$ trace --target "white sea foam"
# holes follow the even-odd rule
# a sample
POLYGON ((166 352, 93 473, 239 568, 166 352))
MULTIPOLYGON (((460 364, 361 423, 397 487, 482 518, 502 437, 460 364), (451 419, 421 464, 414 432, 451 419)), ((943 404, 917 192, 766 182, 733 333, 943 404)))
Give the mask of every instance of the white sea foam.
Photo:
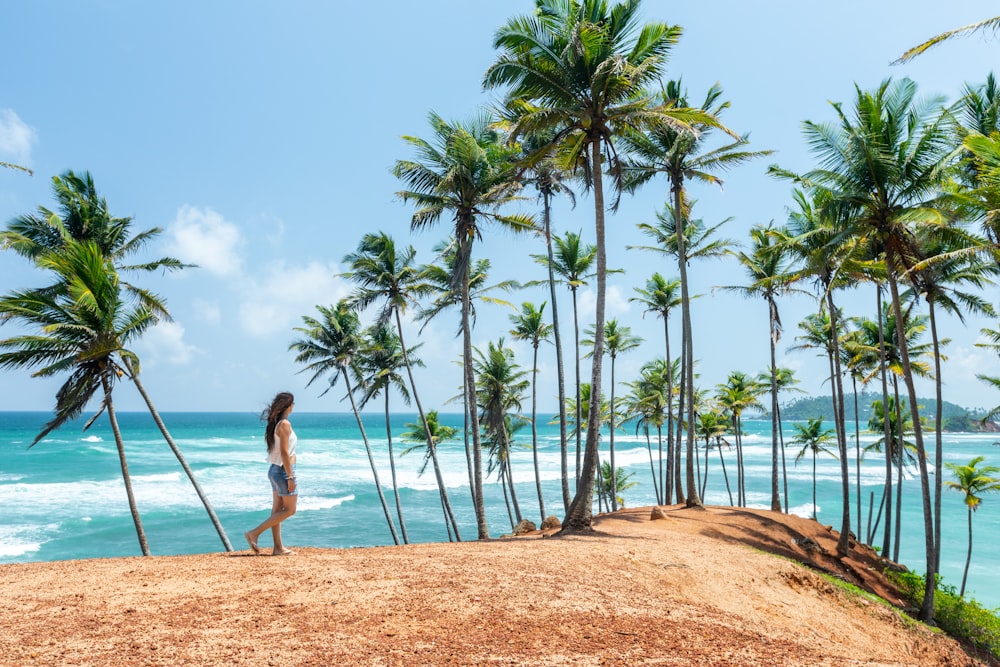
POLYGON ((91 435, 79 439, 83 442, 87 442, 91 443, 102 442, 104 439, 99 436, 91 435))

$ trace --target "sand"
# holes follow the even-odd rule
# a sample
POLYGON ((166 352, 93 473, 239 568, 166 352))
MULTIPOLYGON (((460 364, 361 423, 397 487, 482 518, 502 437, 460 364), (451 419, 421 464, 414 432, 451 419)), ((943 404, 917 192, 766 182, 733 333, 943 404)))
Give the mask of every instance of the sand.
POLYGON ((185 556, 105 559, 0 565, 0 665, 456 665, 984 665, 953 640, 909 618, 902 610, 844 591, 817 574, 825 570, 902 606, 898 594, 885 580, 877 553, 855 545, 848 559, 834 559, 837 533, 813 521, 764 511, 714 507, 703 510, 663 507, 665 518, 652 521, 650 507, 597 516, 592 534, 553 536, 550 531, 484 541, 349 549, 321 549, 292 544, 293 556, 253 555, 251 551, 185 556))

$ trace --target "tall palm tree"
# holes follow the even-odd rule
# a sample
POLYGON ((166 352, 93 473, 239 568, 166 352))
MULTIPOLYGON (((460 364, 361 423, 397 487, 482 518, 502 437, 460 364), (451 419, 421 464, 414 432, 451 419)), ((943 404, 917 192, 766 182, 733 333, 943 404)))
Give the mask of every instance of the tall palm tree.
MULTIPOLYGON (((693 298, 686 283, 687 267, 692 259, 717 258, 725 256, 735 242, 729 239, 713 238, 718 230, 732 218, 727 219, 711 227, 707 227, 701 219, 693 219, 691 214, 694 203, 682 191, 680 199, 680 213, 673 205, 667 204, 662 212, 656 214, 657 224, 641 223, 637 225, 640 231, 654 241, 654 246, 628 246, 633 248, 661 253, 675 258, 681 268, 682 336, 681 376, 678 406, 678 423, 693 424, 692 415, 694 380, 693 343, 689 346, 684 333, 684 322, 690 323, 689 301, 693 298)), ((688 455, 686 469, 689 493, 683 498, 679 467, 675 483, 679 502, 685 502, 690 506, 700 505, 697 489, 691 490, 694 480, 694 435, 688 433, 686 450, 688 455)), ((680 443, 682 430, 677 428, 677 449, 681 449, 680 443)))
MULTIPOLYGON (((402 325, 402 315, 410 305, 414 305, 419 297, 428 293, 430 289, 423 279, 422 269, 414 263, 415 251, 412 246, 398 249, 392 237, 384 233, 367 233, 359 243, 356 251, 345 256, 344 261, 351 270, 340 275, 350 279, 358 285, 348 299, 348 304, 356 310, 362 310, 378 302, 383 301, 376 320, 381 324, 394 322, 404 364, 406 368, 412 394, 420 416, 424 421, 424 411, 417 390, 402 325)), ((454 516, 437 459, 436 449, 432 448, 430 452, 434 461, 437 480, 442 503, 457 539, 460 539, 457 521, 454 516)))
POLYGON ((965 465, 946 463, 947 468, 952 471, 955 480, 946 482, 947 487, 963 493, 968 515, 968 548, 960 592, 960 597, 964 597, 964 592, 967 576, 972 554, 972 540, 973 536, 972 523, 973 514, 982 503, 981 494, 989 492, 1000 492, 1000 478, 996 477, 1000 472, 1000 467, 994 466, 979 466, 984 460, 984 456, 977 456, 965 465))
POLYGON ((474 477, 471 481, 479 540, 489 538, 483 499, 480 430, 476 406, 470 315, 469 269, 474 242, 482 237, 483 224, 493 222, 512 231, 534 230, 534 221, 526 215, 500 213, 503 208, 519 198, 520 185, 515 178, 516 149, 508 147, 490 117, 484 114, 464 124, 448 122, 432 112, 428 118, 434 135, 433 142, 411 136, 403 137, 416 153, 416 159, 397 161, 393 173, 409 188, 396 193, 405 202, 418 206, 411 219, 411 228, 415 230, 432 226, 447 214, 452 216, 454 226, 452 230, 456 245, 456 260, 452 288, 461 291, 461 313, 463 344, 464 390, 468 403, 467 411, 473 440, 473 459, 474 477))
POLYGON ((557 295, 551 212, 552 199, 559 194, 566 195, 575 207, 575 193, 564 183, 570 176, 570 171, 560 168, 552 156, 531 157, 535 152, 550 141, 554 133, 550 131, 544 136, 528 136, 523 143, 526 167, 521 176, 523 183, 535 187, 542 202, 542 229, 546 250, 546 264, 549 292, 552 305, 552 329, 555 344, 559 411, 560 454, 562 491, 564 512, 568 512, 571 497, 569 491, 568 453, 565 372, 557 295))
POLYGON ((669 402, 666 395, 667 388, 672 384, 672 366, 662 359, 656 359, 643 365, 640 371, 640 379, 626 384, 632 389, 626 401, 628 408, 626 412, 636 419, 636 433, 641 429, 645 432, 650 461, 651 473, 657 504, 664 504, 670 501, 672 489, 669 484, 673 462, 671 446, 669 439, 666 461, 664 460, 663 443, 663 426, 668 421, 669 402), (658 455, 654 461, 649 432, 650 425, 657 430, 658 455), (660 463, 658 473, 656 462, 660 463))
MULTIPOLYGON (((778 241, 771 226, 765 227, 757 225, 750 231, 752 246, 749 253, 742 251, 736 253, 737 259, 746 272, 750 284, 743 286, 731 286, 723 289, 739 292, 748 297, 761 297, 768 306, 770 354, 769 374, 771 399, 772 444, 771 511, 782 512, 782 506, 779 485, 779 443, 778 400, 776 347, 783 331, 777 303, 777 297, 792 290, 790 286, 790 261, 788 249, 778 241)), ((787 235, 783 230, 777 230, 777 236, 787 235)))
MULTIPOLYGON (((36 213, 15 217, 0 234, 0 247, 11 249, 22 256, 34 261, 47 252, 60 252, 73 242, 93 242, 108 265, 108 269, 117 272, 116 282, 130 299, 140 304, 160 321, 172 321, 165 302, 161 297, 137 285, 121 279, 121 273, 180 270, 189 266, 170 256, 136 264, 128 263, 128 259, 161 233, 161 228, 153 228, 131 235, 134 220, 130 217, 115 217, 110 212, 106 199, 100 196, 89 172, 78 175, 68 170, 64 175, 53 177, 53 192, 59 205, 57 213, 41 206, 36 213)), ((172 438, 140 378, 140 365, 137 357, 125 357, 122 367, 138 390, 159 430, 194 488, 227 551, 233 551, 232 546, 213 508, 181 451, 172 438)), ((58 283, 45 289, 50 293, 61 292, 65 286, 58 283)))
POLYGON ((531 382, 524 377, 528 374, 515 362, 513 351, 504 345, 504 339, 500 338, 496 343, 489 341, 486 353, 474 347, 475 358, 473 363, 476 379, 477 406, 481 412, 483 428, 491 445, 493 468, 497 469, 500 481, 509 491, 517 521, 522 519, 516 495, 510 456, 511 445, 509 420, 511 413, 520 416, 523 395, 531 382))
MULTIPOLYGON (((406 423, 405 426, 409 429, 401 434, 401 438, 405 441, 417 443, 405 449, 401 455, 406 455, 414 451, 423 450, 424 456, 418 474, 423 476, 429 463, 434 463, 437 448, 441 442, 455 439, 459 429, 440 423, 438 410, 430 410, 425 414, 426 418, 419 423, 406 423)), ((445 505, 443 497, 441 497, 441 505, 445 520, 445 525, 449 540, 458 539, 456 535, 453 539, 452 526, 449 516, 449 511, 445 505)), ((438 467, 434 472, 438 474, 438 467)))
MULTIPOLYGON (((615 369, 617 357, 621 354, 639 346, 643 339, 637 336, 632 335, 630 326, 619 325, 618 320, 615 318, 608 321, 605 326, 605 338, 606 346, 605 351, 609 356, 611 363, 610 403, 611 407, 610 417, 609 442, 611 476, 614 480, 616 473, 615 456, 615 433, 616 425, 615 420, 617 413, 615 369)), ((611 499, 612 511, 618 511, 616 497, 612 494, 611 499)), ((592 336, 594 328, 589 328, 587 333, 592 336)), ((588 339, 588 344, 592 344, 593 339, 588 339)))
MULTIPOLYGON (((570 290, 573 306, 575 365, 575 403, 577 411, 575 417, 576 466, 575 471, 575 483, 580 483, 583 426, 580 412, 582 408, 579 398, 581 389, 580 348, 581 341, 578 306, 578 288, 588 285, 587 280, 595 275, 592 268, 597 254, 597 246, 583 243, 581 234, 567 231, 563 237, 553 237, 555 249, 551 262, 548 256, 532 255, 537 262, 546 264, 566 287, 570 290)), ((569 507, 568 484, 564 484, 564 502, 569 507)))
MULTIPOLYGON (((688 247, 684 221, 686 192, 686 182, 694 180, 721 185, 722 181, 714 172, 731 168, 771 151, 745 151, 747 141, 721 125, 720 114, 729 106, 729 102, 720 100, 723 90, 717 85, 710 88, 698 110, 702 114, 693 124, 696 132, 682 131, 663 123, 644 132, 629 132, 624 141, 635 160, 629 164, 628 188, 633 188, 663 173, 669 182, 682 293, 682 367, 686 376, 682 379, 682 402, 687 400, 687 422, 694 425, 693 335, 689 304, 689 281, 687 273, 688 247), (705 139, 713 129, 722 129, 734 139, 731 143, 701 153, 705 139)), ((679 81, 669 81, 662 89, 656 102, 666 107, 689 108, 687 92, 679 81)), ((694 432, 690 429, 687 436, 688 461, 687 466, 688 495, 686 501, 689 506, 702 505, 694 481, 694 432)))
POLYGON ((816 473, 816 463, 818 454, 825 453, 837 458, 837 453, 826 445, 835 438, 831 437, 836 431, 822 428, 822 418, 809 418, 806 425, 798 423, 793 424, 798 434, 793 438, 792 443, 803 445, 795 459, 796 465, 809 451, 812 456, 813 518, 817 519, 817 507, 816 492, 817 488, 816 473))
POLYGON ((390 390, 394 388, 407 406, 411 401, 409 389, 401 372, 408 365, 422 367, 424 362, 412 355, 419 345, 409 350, 407 356, 403 355, 401 341, 397 333, 385 322, 368 328, 364 333, 363 349, 359 361, 363 394, 359 407, 363 409, 370 401, 382 394, 384 401, 384 417, 393 491, 400 531, 404 544, 409 543, 402 507, 397 476, 390 417, 390 390))
POLYGON ((352 386, 351 375, 356 377, 361 374, 357 364, 357 358, 363 347, 359 317, 346 299, 331 307, 316 305, 320 317, 302 316, 304 326, 295 328, 303 337, 289 344, 289 350, 296 352, 295 362, 306 364, 301 371, 311 373, 307 386, 327 375, 329 384, 321 396, 334 387, 338 379, 343 378, 346 390, 346 396, 349 400, 363 440, 372 471, 375 485, 393 541, 398 545, 399 539, 383 490, 371 448, 354 395, 355 390, 352 386))
MULTIPOLYGON (((617 180, 619 160, 613 142, 625 126, 640 127, 665 125, 685 126, 682 110, 649 107, 644 89, 662 74, 670 48, 679 40, 680 28, 662 23, 639 24, 640 0, 628 0, 610 5, 607 0, 537 0, 534 14, 514 17, 498 30, 493 43, 501 53, 485 74, 485 87, 507 89, 505 105, 514 138, 554 130, 553 140, 537 152, 548 153, 555 149, 561 167, 581 169, 594 198, 596 257, 595 347, 591 372, 591 421, 598 419, 604 339, 607 259, 606 247, 604 169, 606 163, 617 180)), ((598 455, 598 423, 589 424, 580 481, 563 526, 565 530, 590 529, 598 455)))
MULTIPOLYGON (((509 332, 515 339, 528 341, 532 344, 533 356, 531 381, 532 393, 531 423, 532 435, 532 450, 537 493, 541 519, 543 522, 546 516, 541 484, 541 479, 538 455, 537 420, 537 393, 538 349, 542 341, 547 340, 551 334, 554 327, 544 322, 543 315, 546 303, 544 302, 537 308, 529 302, 524 302, 520 315, 513 315, 509 317, 515 327, 509 332)), ((565 433, 565 425, 561 418, 561 429, 565 433)), ((566 410, 564 405, 561 410, 566 410)))
MULTIPOLYGON (((629 299, 645 306, 644 313, 654 312, 664 321, 665 363, 667 369, 671 368, 672 363, 670 347, 669 316, 673 310, 682 304, 680 279, 667 280, 657 272, 646 282, 645 288, 634 288, 638 296, 629 299)), ((666 373, 665 378, 666 417, 668 450, 668 460, 678 462, 680 458, 672 454, 678 450, 674 447, 673 432, 674 421, 673 412, 673 373, 666 373)), ((667 477, 661 472, 661 489, 658 489, 658 495, 665 503, 672 494, 666 492, 665 488, 673 478, 673 469, 670 465, 667 477)))
MULTIPOLYGON (((837 218, 846 225, 843 231, 855 238, 867 239, 884 253, 885 276, 898 327, 902 327, 900 285, 918 259, 915 230, 925 227, 943 229, 944 217, 940 211, 942 174, 953 153, 953 119, 939 98, 916 101, 916 84, 907 78, 896 81, 886 80, 871 92, 858 89, 851 112, 834 103, 838 123, 804 123, 806 139, 823 168, 804 174, 801 181, 821 185, 832 192, 831 206, 841 213, 837 218)), ((933 621, 937 557, 928 468, 908 350, 904 344, 900 349, 915 431, 923 501, 927 569, 925 595, 918 617, 923 621, 933 621)))
POLYGON ((149 556, 150 552, 134 496, 122 438, 113 401, 113 387, 126 372, 125 359, 136 359, 127 346, 157 322, 157 316, 142 304, 130 305, 124 301, 118 275, 95 242, 66 238, 58 250, 41 250, 32 257, 38 266, 51 272, 58 281, 59 289, 19 291, 0 297, 0 321, 17 321, 39 331, 0 340, 0 368, 37 368, 33 377, 50 377, 68 372, 69 376, 57 392, 55 414, 34 439, 32 446, 66 422, 79 416, 99 389, 103 396, 99 410, 86 426, 106 410, 115 439, 129 506, 142 555, 149 556))

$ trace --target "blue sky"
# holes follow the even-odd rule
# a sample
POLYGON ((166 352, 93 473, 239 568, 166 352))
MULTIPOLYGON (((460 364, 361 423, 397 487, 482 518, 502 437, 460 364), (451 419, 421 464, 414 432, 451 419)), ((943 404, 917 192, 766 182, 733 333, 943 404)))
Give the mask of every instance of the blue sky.
MULTIPOLYGON (((143 277, 166 300, 176 320, 158 326, 135 348, 143 360, 144 381, 161 410, 258 411, 278 389, 293 390, 300 410, 346 410, 339 388, 320 399, 321 386, 308 387, 287 349, 303 316, 346 295, 351 286, 335 276, 365 231, 384 231, 417 249, 417 261, 428 263, 449 225, 411 235, 410 210, 393 195, 402 185, 390 174, 394 161, 412 156, 401 135, 429 136, 427 114, 432 110, 453 121, 470 117, 495 97, 481 90, 482 75, 495 57, 491 36, 508 17, 531 11, 534 3, 449 1, 362 3, 225 1, 211 2, 37 1, 6 6, 0 32, 0 160, 30 166, 35 176, 0 169, 0 221, 53 204, 50 178, 67 170, 90 171, 114 214, 135 217, 135 229, 164 228, 148 256, 172 255, 201 266, 178 275, 143 277)), ((646 0, 643 16, 683 26, 684 34, 670 59, 668 77, 681 77, 695 100, 718 81, 732 105, 723 118, 730 128, 750 135, 752 147, 777 153, 725 175, 725 188, 694 187, 695 212, 710 225, 731 217, 721 234, 744 243, 750 226, 786 220, 790 187, 765 175, 769 163, 803 171, 813 165, 799 131, 802 120, 832 121, 831 101, 851 102, 855 84, 871 89, 887 76, 914 78, 923 94, 956 98, 966 82, 982 82, 1000 55, 1000 41, 979 35, 943 45, 903 67, 889 65, 903 50, 938 32, 995 15, 994 3, 968 1, 861 2, 671 3, 646 0)), ((734 370, 757 374, 768 365, 766 306, 711 288, 745 281, 733 259, 692 265, 696 293, 693 314, 701 386, 712 387, 734 370)), ((628 269, 609 280, 609 312, 647 342, 618 361, 617 378, 631 381, 644 361, 662 353, 662 324, 628 300, 653 272, 677 273, 655 255, 624 249, 644 241, 634 227, 662 208, 667 186, 662 181, 627 199, 609 222, 609 265, 628 269)), ((994 406, 1000 401, 974 374, 1000 374, 997 357, 974 347, 980 328, 997 323, 976 317, 941 325, 951 340, 944 375, 946 399, 967 406, 994 406)), ((457 313, 432 322, 419 337, 425 367, 416 378, 424 406, 446 410, 460 383, 457 313)), ((824 363, 809 351, 794 351, 797 322, 815 308, 806 298, 788 298, 779 305, 785 326, 778 362, 795 370, 805 392, 823 393, 824 363)), ((479 254, 491 257, 494 278, 539 279, 543 270, 527 257, 543 251, 540 241, 487 230, 479 254)), ((33 379, 25 371, 0 371, 3 410, 51 410, 58 381, 33 379)), ((571 229, 593 239, 593 202, 581 193, 575 208, 560 202, 553 222, 558 234, 571 229)), ((38 285, 43 279, 19 257, 0 252, 0 291, 38 285)), ((510 334, 509 309, 482 305, 474 338, 477 346, 510 334)), ((554 352, 542 349, 540 406, 555 410, 554 352)), ((845 296, 847 314, 868 314, 875 297, 869 288, 845 296)), ((120 409, 142 409, 133 388, 123 385, 115 395, 120 409)), ((594 294, 586 288, 581 296, 581 328, 590 323, 594 294)), ((529 290, 508 296, 514 302, 548 300, 547 292, 529 290)), ((565 338, 571 337, 569 298, 559 303, 565 338)), ((531 364, 530 347, 512 342, 521 364, 531 364)), ((1000 291, 992 287, 986 296, 996 305, 1000 291)), ((521 209, 535 211, 532 198, 521 209)), ((6 324, 0 336, 16 333, 6 324)))

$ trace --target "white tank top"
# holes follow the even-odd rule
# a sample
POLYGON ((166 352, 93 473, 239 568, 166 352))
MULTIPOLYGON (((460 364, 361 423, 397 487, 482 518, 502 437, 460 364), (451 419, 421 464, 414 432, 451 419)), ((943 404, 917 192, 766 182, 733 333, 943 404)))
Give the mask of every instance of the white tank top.
MULTIPOLYGON (((276 439, 275 444, 268 455, 268 459, 269 463, 282 466, 283 462, 281 457, 280 444, 277 434, 274 435, 276 439)), ((290 431, 288 439, 288 453, 289 457, 295 456, 297 437, 289 422, 290 431)))

